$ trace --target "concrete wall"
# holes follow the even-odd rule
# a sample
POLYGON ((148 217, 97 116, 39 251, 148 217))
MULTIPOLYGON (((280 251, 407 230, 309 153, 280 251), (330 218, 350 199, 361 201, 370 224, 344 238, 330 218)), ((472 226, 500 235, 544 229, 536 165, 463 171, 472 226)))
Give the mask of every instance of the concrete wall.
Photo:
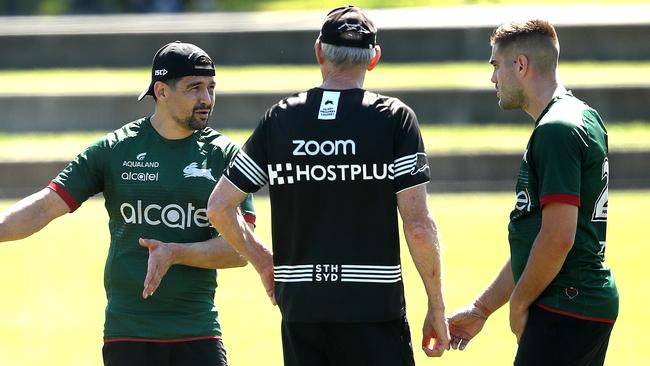
MULTIPOLYGON (((519 168, 523 152, 522 153, 512 154, 462 154, 429 156, 429 161, 432 179, 428 187, 429 192, 470 191, 514 191, 519 168)), ((610 151, 609 157, 610 165, 610 189, 622 189, 645 188, 650 187, 650 152, 610 151)))
MULTIPOLYGON (((312 47, 319 31, 313 30, 277 30, 265 31, 162 33, 66 34, 0 35, 0 42, 3 46, 3 55, 0 59, 0 69, 11 69, 73 67, 145 67, 151 64, 152 55, 163 44, 178 39, 199 45, 209 53, 217 64, 228 65, 269 64, 310 64, 314 62, 312 47)), ((490 55, 489 36, 493 27, 458 27, 450 28, 386 29, 381 32, 380 41, 383 51, 382 62, 476 61, 487 61, 490 55)), ((567 25, 557 30, 562 43, 562 60, 650 60, 650 24, 627 25, 567 25)))
POLYGON ((0 198, 17 198, 25 196, 35 192, 43 188, 66 166, 67 162, 53 161, 55 162, 0 162, 0 198))
MULTIPOLYGON (((110 96, 12 96, 0 97, 0 132, 41 132, 100 130, 113 130, 128 122, 153 113, 153 102, 149 99, 138 102, 135 95, 114 95, 110 96)), ((531 119, 521 111, 502 111, 498 107, 494 90, 452 90, 385 91, 386 94, 398 97, 411 106, 416 112, 421 123, 528 123, 531 119)), ((622 88, 597 88, 575 89, 573 93, 595 107, 606 121, 650 120, 650 109, 646 106, 650 98, 650 87, 626 87, 622 88)), ((217 94, 215 111, 211 119, 211 125, 217 128, 254 128, 266 109, 286 95, 278 93, 217 94)))
MULTIPOLYGON (((244 13, 239 14, 194 14, 182 16, 161 16, 0 18, 1 69, 18 69, 72 67, 149 67, 153 53, 163 44, 177 39, 198 44, 211 54, 218 65, 271 64, 313 64, 312 45, 319 31, 314 27, 322 20, 322 13, 292 14, 285 19, 265 14, 244 13)), ((490 52, 488 38, 493 27, 510 14, 521 14, 525 10, 555 22, 562 45, 562 60, 622 60, 629 61, 650 59, 650 7, 597 7, 582 5, 574 9, 473 7, 450 9, 376 11, 377 24, 390 24, 381 28, 378 40, 383 49, 382 62, 486 61, 490 52)), ((152 101, 136 102, 136 95, 82 96, 0 96, 0 132, 20 132, 98 130, 113 130, 127 122, 149 114, 153 111, 152 101)), ((400 98, 416 110, 422 123, 531 123, 529 117, 520 111, 500 111, 493 90, 453 90, 382 91, 400 98)), ((516 154, 448 155, 431 156, 432 180, 429 191, 513 190, 521 155, 516 154)), ((597 108, 606 121, 650 120, 650 87, 575 88, 575 95, 597 108)), ((218 128, 252 128, 266 109, 283 97, 285 93, 219 94, 212 125, 218 128)), ((0 197, 19 197, 42 189, 68 162, 0 162, 0 197)), ((613 152, 610 156, 612 171, 611 188, 650 188, 650 152, 613 152)))

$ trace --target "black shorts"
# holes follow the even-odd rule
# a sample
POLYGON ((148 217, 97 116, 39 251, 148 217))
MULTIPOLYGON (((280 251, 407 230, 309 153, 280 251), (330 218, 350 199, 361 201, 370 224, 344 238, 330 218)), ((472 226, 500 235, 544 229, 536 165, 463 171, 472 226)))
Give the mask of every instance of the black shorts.
POLYGON ((308 323, 282 322, 282 334, 284 361, 284 366, 415 366, 414 361, 409 326, 405 317, 395 321, 362 323, 308 323))
POLYGON ((157 342, 122 341, 109 342, 104 344, 102 352, 105 366, 227 366, 226 352, 221 339, 203 339, 199 340, 161 343, 157 342))
POLYGON ((603 366, 610 336, 613 327, 612 323, 584 320, 551 312, 534 305, 530 307, 528 320, 520 340, 514 366, 603 366))

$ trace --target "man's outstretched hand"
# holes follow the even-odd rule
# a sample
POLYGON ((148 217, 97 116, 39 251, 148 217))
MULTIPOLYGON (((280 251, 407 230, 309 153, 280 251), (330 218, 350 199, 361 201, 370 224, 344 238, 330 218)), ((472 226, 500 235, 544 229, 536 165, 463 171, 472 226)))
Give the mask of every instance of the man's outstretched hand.
POLYGON ((464 350, 471 339, 481 331, 488 317, 479 309, 474 305, 469 305, 459 309, 452 314, 448 318, 449 327, 451 340, 450 345, 452 349, 464 350))
POLYGON ((142 295, 144 299, 152 296, 159 286, 163 278, 173 263, 173 249, 171 244, 152 239, 146 239, 140 238, 138 243, 142 246, 148 248, 149 254, 147 269, 147 273, 144 282, 144 287, 142 295))

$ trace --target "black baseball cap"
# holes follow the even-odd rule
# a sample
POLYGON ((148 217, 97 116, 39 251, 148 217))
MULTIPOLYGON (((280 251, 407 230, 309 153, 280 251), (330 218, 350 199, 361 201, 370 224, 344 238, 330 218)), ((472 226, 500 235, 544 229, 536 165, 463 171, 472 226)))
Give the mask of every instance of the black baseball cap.
POLYGON ((319 38, 321 42, 333 45, 370 49, 374 47, 376 43, 376 36, 377 30, 373 23, 361 9, 352 5, 345 6, 334 9, 328 13, 322 26, 319 38))
POLYGON ((162 81, 169 80, 185 76, 215 76, 215 70, 214 63, 205 51, 193 44, 176 41, 165 45, 157 51, 153 58, 150 85, 140 95, 138 100, 142 100, 147 95, 154 95, 154 85, 156 81, 162 81))

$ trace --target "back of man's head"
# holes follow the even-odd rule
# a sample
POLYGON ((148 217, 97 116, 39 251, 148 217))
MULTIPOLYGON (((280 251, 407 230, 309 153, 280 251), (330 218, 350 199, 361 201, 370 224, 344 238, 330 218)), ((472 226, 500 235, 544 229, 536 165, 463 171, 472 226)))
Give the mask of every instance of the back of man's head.
POLYGON ((493 47, 498 46, 500 53, 515 56, 518 54, 524 54, 529 58, 532 65, 537 68, 541 74, 555 73, 558 61, 560 48, 558 38, 555 29, 548 21, 539 19, 531 19, 529 20, 506 23, 499 26, 492 34, 490 38, 490 43, 493 47))
POLYGON ((341 7, 334 9, 328 13, 322 26, 319 38, 324 58, 335 65, 340 66, 356 66, 367 67, 375 56, 376 35, 377 30, 373 23, 361 9, 351 6, 341 7))

